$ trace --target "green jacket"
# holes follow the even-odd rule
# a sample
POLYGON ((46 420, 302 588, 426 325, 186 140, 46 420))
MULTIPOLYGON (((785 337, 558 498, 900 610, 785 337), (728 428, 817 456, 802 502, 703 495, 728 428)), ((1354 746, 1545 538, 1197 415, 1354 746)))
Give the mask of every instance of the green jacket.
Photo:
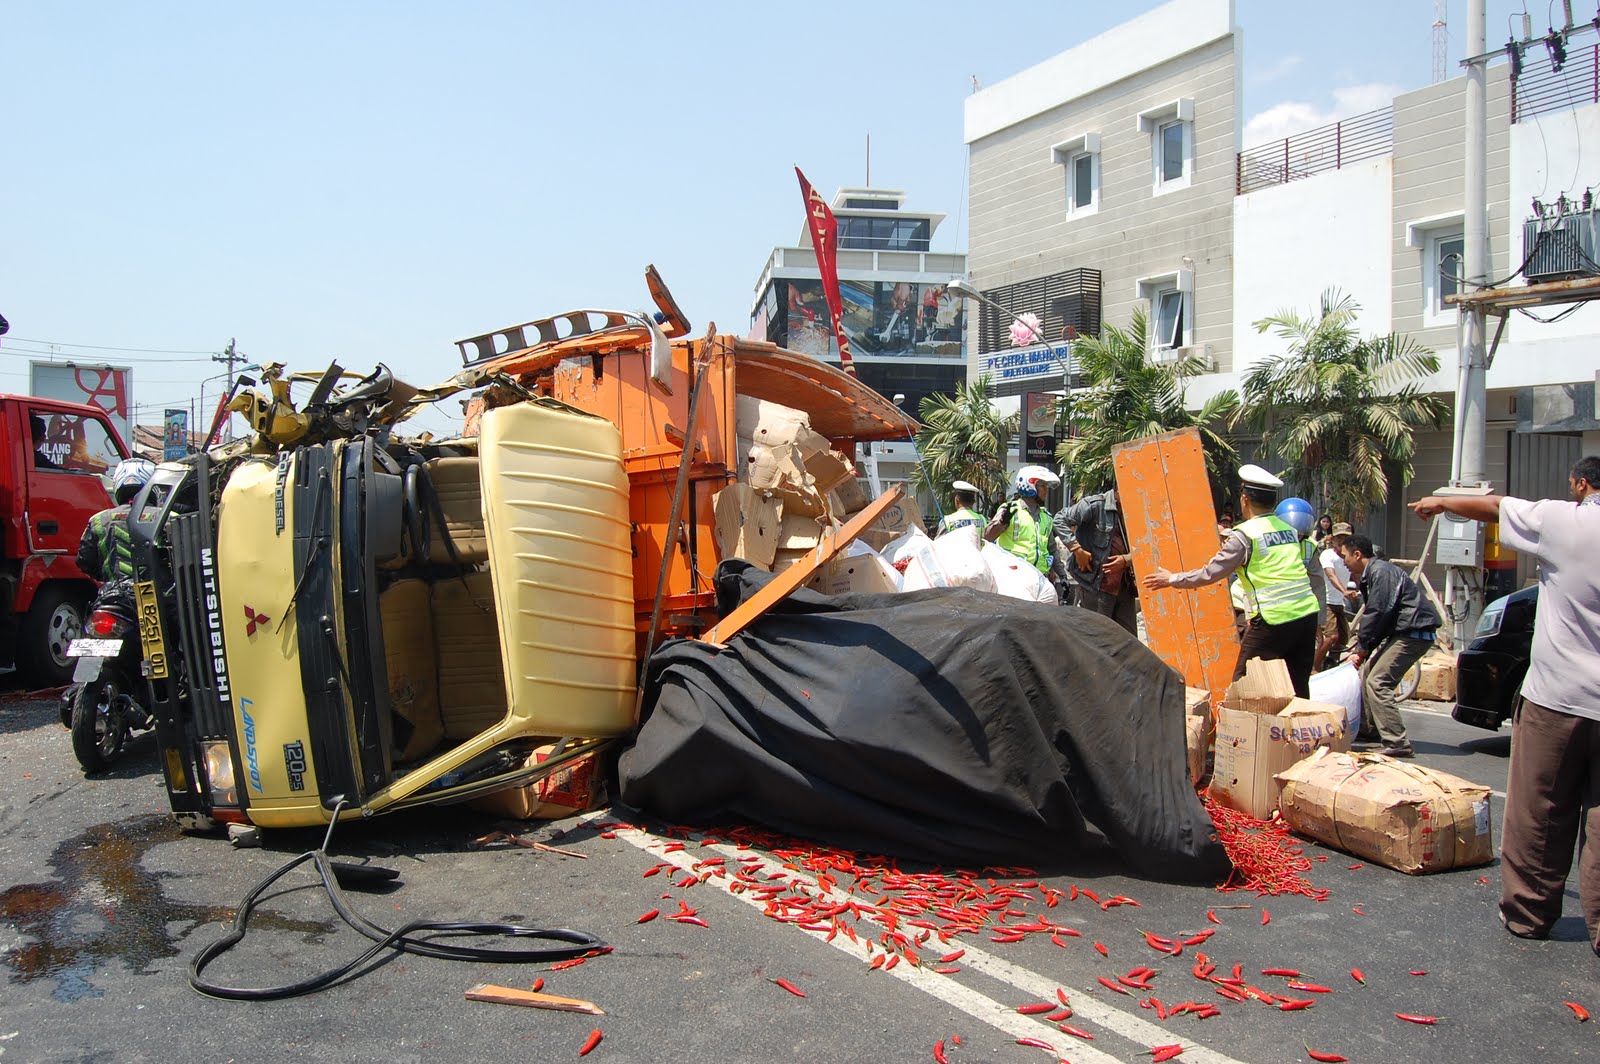
POLYGON ((124 505, 100 511, 92 516, 82 535, 77 555, 78 566, 85 574, 102 583, 133 578, 134 572, 131 539, 127 524, 130 506, 124 505))

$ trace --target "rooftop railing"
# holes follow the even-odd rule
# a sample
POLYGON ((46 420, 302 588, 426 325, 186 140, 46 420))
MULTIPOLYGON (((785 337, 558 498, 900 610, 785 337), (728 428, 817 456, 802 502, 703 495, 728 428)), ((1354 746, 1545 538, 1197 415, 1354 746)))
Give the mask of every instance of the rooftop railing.
POLYGON ((1539 115, 1566 110, 1584 104, 1600 103, 1600 44, 1572 49, 1559 72, 1553 70, 1547 58, 1540 58, 1537 53, 1526 53, 1521 74, 1511 81, 1511 113, 1513 122, 1522 121, 1539 115))
POLYGON ((1236 158, 1236 193, 1242 195, 1260 189, 1304 178, 1391 153, 1393 137, 1393 108, 1385 107, 1240 152, 1236 158))

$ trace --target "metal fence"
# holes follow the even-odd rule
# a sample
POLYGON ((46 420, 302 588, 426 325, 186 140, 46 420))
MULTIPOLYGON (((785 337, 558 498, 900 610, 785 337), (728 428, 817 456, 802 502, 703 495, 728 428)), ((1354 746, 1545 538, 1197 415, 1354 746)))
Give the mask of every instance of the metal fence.
POLYGON ((1241 195, 1263 188, 1296 180, 1390 153, 1393 139, 1393 107, 1385 107, 1240 152, 1236 158, 1236 192, 1241 195))
POLYGON ((1559 73, 1553 69, 1547 57, 1540 57, 1537 52, 1525 52, 1521 74, 1511 81, 1511 107, 1512 121, 1517 122, 1543 114, 1565 110, 1583 104, 1600 103, 1600 44, 1571 50, 1559 73))

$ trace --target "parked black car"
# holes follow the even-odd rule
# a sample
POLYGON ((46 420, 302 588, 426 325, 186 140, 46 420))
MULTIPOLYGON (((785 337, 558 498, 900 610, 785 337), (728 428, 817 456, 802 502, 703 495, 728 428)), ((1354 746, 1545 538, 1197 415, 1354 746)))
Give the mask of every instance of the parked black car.
POLYGON ((1495 600, 1485 608, 1470 644, 1458 655, 1456 681, 1457 701, 1451 715, 1460 723, 1496 731, 1513 713, 1529 663, 1539 591, 1536 585, 1495 600))

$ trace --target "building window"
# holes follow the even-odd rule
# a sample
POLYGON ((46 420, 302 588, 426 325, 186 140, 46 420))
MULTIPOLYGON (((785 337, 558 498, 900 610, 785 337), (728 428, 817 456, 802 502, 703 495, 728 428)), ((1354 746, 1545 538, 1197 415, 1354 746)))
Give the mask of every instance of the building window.
POLYGON ((1455 314, 1455 307, 1445 301, 1446 297, 1456 295, 1460 291, 1463 268, 1464 237, 1461 231, 1442 230, 1429 235, 1424 258, 1424 293, 1426 302, 1425 319, 1433 323, 1446 323, 1455 314))
POLYGON ((1137 129, 1151 138, 1151 149, 1153 192, 1160 194, 1188 187, 1191 183, 1194 167, 1194 102, 1192 98, 1181 98, 1140 112, 1137 118, 1137 129))
POLYGON ((1053 145, 1051 149, 1051 159, 1053 164, 1062 166, 1065 176, 1065 211, 1070 218, 1094 213, 1098 208, 1100 196, 1100 138, 1096 132, 1079 134, 1053 145))
POLYGON ((1158 358, 1171 356, 1193 344, 1193 276, 1190 270, 1180 270, 1170 274, 1141 278, 1138 283, 1138 297, 1148 302, 1147 346, 1152 355, 1158 358))

